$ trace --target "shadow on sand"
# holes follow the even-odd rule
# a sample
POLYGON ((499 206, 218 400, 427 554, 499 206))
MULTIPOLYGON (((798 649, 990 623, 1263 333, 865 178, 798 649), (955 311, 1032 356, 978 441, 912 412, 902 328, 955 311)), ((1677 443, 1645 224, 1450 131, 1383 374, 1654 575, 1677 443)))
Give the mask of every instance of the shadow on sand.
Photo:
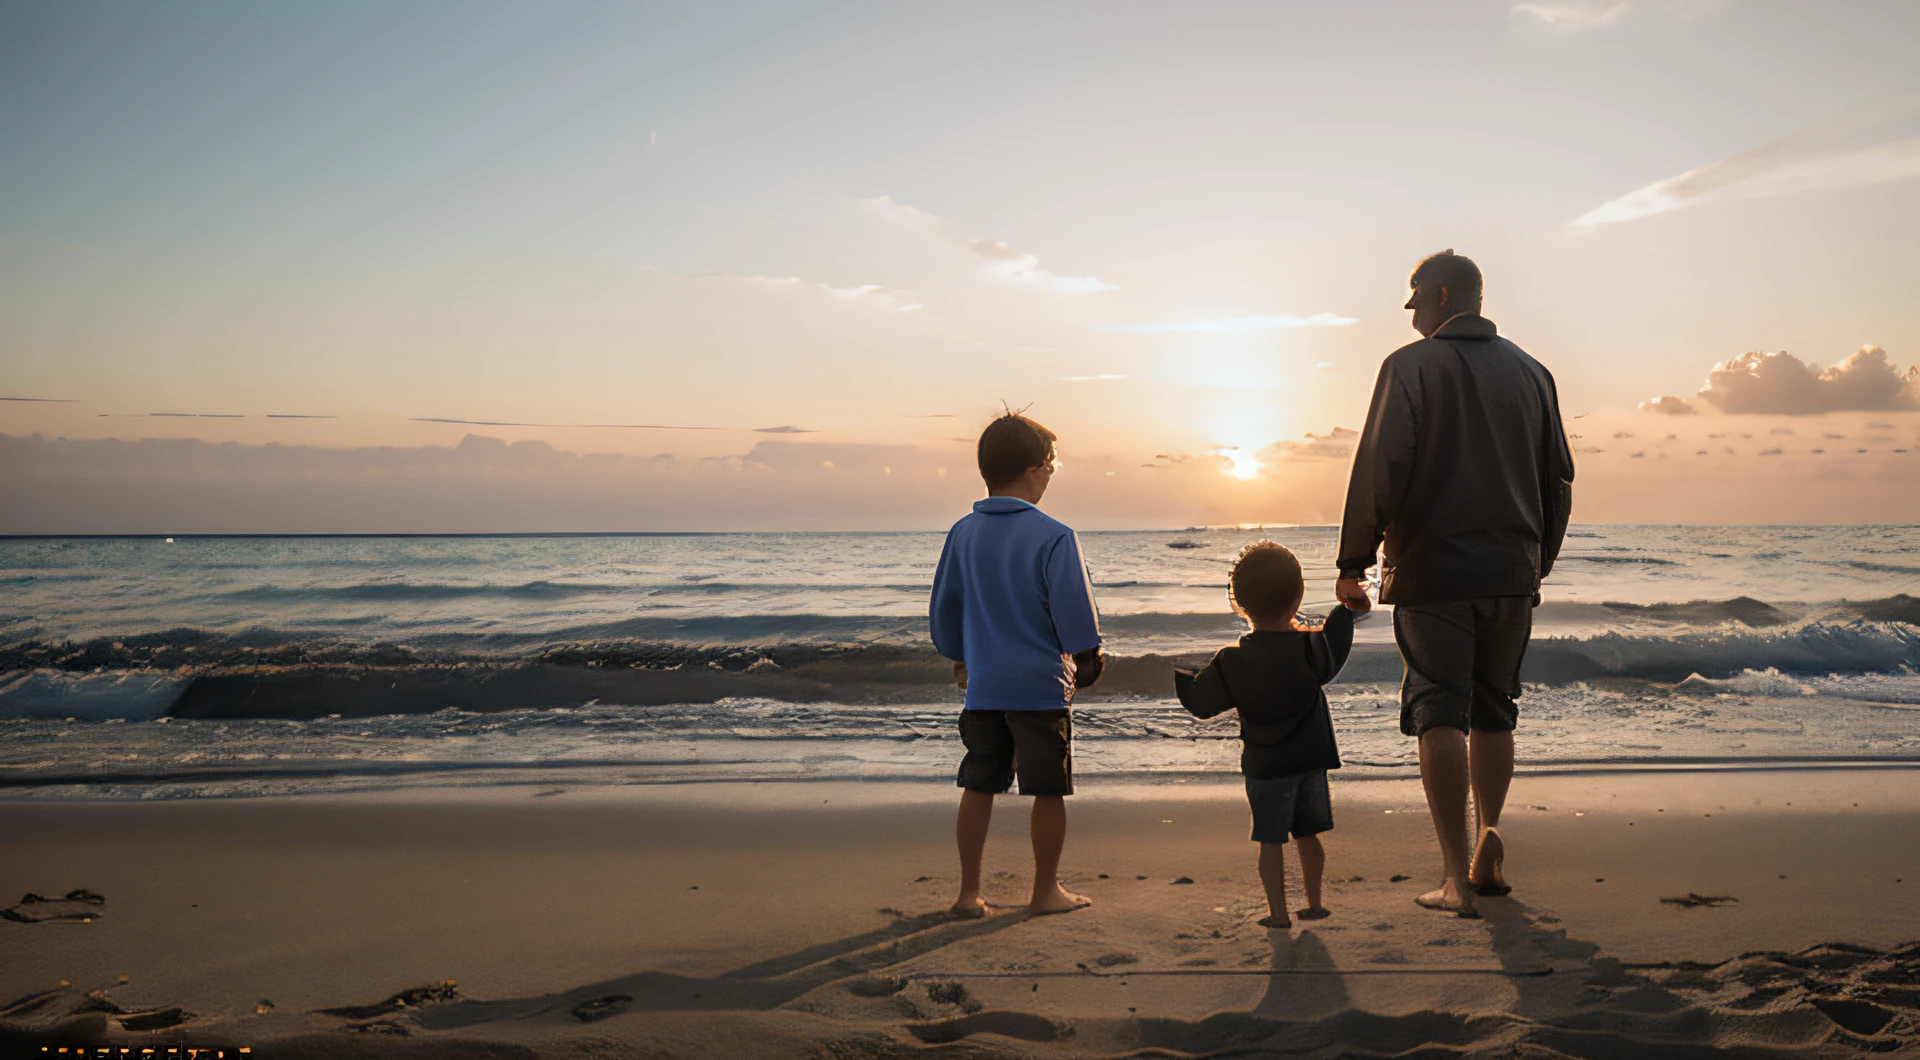
POLYGON ((829 983, 867 975, 963 941, 1003 930, 1028 920, 1021 912, 1007 912, 972 920, 955 919, 943 911, 901 918, 881 929, 817 945, 708 978, 647 971, 582 986, 557 994, 505 1000, 467 1000, 420 1008, 412 1017, 428 1030, 447 1030, 507 1019, 525 1019, 564 1009, 587 1021, 626 1011, 762 1011, 777 1008, 829 983))

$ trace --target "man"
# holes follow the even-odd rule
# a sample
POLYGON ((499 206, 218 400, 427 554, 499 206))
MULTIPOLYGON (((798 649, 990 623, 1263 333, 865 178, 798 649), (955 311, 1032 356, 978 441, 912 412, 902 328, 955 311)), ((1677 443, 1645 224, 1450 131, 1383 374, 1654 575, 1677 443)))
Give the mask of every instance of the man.
POLYGON ((1541 582, 1550 572, 1566 532, 1574 470, 1551 374, 1481 316, 1482 276, 1474 262, 1449 250, 1424 258, 1410 277, 1412 325, 1424 338, 1392 353, 1382 365, 1355 458, 1339 542, 1336 596, 1360 610, 1368 606, 1363 580, 1384 540, 1379 597, 1394 610, 1394 632, 1404 663, 1401 728, 1418 739, 1422 778, 1445 865, 1443 886, 1416 899, 1423 906, 1477 918, 1476 895, 1506 895, 1499 819, 1512 775, 1520 670, 1541 582), (1469 788, 1477 811, 1477 844, 1471 844, 1465 816, 1469 788))

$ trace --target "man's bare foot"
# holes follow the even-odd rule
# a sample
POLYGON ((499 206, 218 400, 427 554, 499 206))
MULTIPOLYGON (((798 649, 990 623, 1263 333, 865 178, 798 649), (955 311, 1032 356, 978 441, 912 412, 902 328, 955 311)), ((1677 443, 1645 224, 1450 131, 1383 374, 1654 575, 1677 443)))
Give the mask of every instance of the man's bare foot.
POLYGON ((1462 878, 1448 877, 1442 887, 1416 897, 1415 902, 1425 908, 1454 913, 1461 918, 1476 919, 1480 917, 1471 887, 1462 878))
POLYGON ((1270 916, 1259 918, 1256 925, 1272 930, 1283 930, 1291 927, 1291 920, 1283 915, 1278 917, 1270 916))
POLYGON ((962 896, 951 908, 949 912, 951 916, 957 919, 977 919, 985 917, 990 911, 993 906, 978 894, 970 896, 962 896))
POLYGON ((1091 906, 1092 899, 1068 891, 1057 883, 1050 892, 1035 895, 1028 908, 1029 914, 1036 916, 1064 913, 1091 906))
POLYGON ((1504 896, 1510 893, 1511 887, 1503 880, 1504 842, 1497 829, 1489 827, 1483 833, 1470 870, 1469 879, 1478 895, 1485 896, 1504 896))
POLYGON ((1330 910, 1322 907, 1312 906, 1295 911, 1295 916, 1302 920, 1315 920, 1327 918, 1331 915, 1330 910))

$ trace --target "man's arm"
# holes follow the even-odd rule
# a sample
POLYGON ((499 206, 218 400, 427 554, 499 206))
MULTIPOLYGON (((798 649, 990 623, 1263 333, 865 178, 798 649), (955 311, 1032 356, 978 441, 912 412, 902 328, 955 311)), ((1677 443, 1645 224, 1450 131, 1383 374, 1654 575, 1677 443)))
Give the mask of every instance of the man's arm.
POLYGON ((1204 719, 1213 717, 1235 708, 1220 669, 1220 656, 1218 652, 1203 669, 1196 672, 1175 669, 1176 694, 1183 707, 1195 717, 1204 719))
MULTIPOLYGON (((953 536, 949 532, 934 577, 929 610, 931 638, 937 652, 944 657, 959 663, 964 662, 964 604, 963 589, 952 547, 953 536)), ((956 671, 957 679, 965 681, 956 671)))
POLYGON ((1375 564, 1378 547, 1396 516, 1410 479, 1416 453, 1417 412, 1391 358, 1382 365, 1355 455, 1345 505, 1336 563, 1343 581, 1359 577, 1375 564))
POLYGON ((1570 518, 1573 479, 1575 474, 1574 461, 1557 400, 1557 389, 1548 374, 1547 415, 1544 427, 1541 492, 1545 536, 1541 543, 1540 577, 1544 580, 1551 572, 1563 544, 1570 518))

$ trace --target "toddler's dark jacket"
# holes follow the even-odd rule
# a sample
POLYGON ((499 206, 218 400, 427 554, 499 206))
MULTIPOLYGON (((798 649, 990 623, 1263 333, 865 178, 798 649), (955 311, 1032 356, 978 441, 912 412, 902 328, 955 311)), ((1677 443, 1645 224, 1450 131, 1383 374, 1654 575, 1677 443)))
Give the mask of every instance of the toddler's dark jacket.
POLYGON ((1268 779, 1337 768, 1341 765, 1324 686, 1338 674, 1350 654, 1353 638, 1353 611, 1336 605, 1321 631, 1261 631, 1245 633, 1236 645, 1222 648, 1202 671, 1175 671, 1176 692, 1183 706, 1197 718, 1208 718, 1237 709, 1243 746, 1241 768, 1247 777, 1268 779))

